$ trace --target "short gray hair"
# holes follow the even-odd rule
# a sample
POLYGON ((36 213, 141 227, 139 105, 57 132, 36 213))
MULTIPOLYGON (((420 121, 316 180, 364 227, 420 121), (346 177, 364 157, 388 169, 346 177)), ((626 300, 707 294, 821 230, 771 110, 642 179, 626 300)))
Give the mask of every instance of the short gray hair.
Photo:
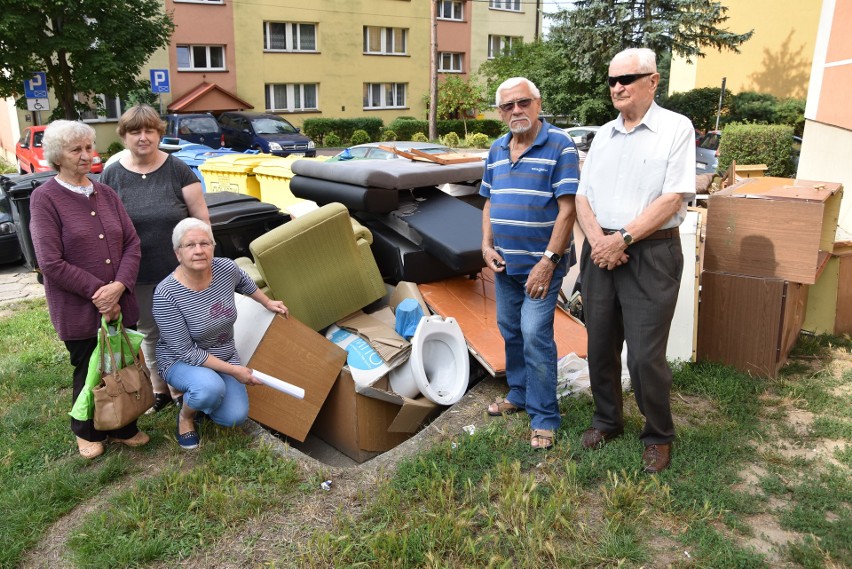
POLYGON ((180 248, 181 242, 186 233, 191 230, 198 229, 203 230, 208 236, 211 242, 215 245, 215 241, 211 226, 199 219, 192 217, 181 220, 175 227, 172 236, 173 249, 176 251, 180 248))
POLYGON ((42 143, 43 152, 45 159, 55 170, 59 171, 59 165, 64 148, 72 143, 80 141, 85 141, 90 142, 94 145, 96 132, 92 127, 82 122, 65 120, 56 120, 48 125, 44 132, 42 143))
POLYGON ((501 95, 502 92, 512 88, 521 84, 526 84, 534 99, 541 99, 540 91, 533 82, 523 77, 514 77, 506 80, 497 87, 495 98, 496 105, 498 106, 503 103, 501 95))
POLYGON ((635 58, 638 66, 636 73, 657 73, 656 56, 654 51, 648 48, 628 48, 616 54, 612 60, 613 62, 622 59, 635 58))

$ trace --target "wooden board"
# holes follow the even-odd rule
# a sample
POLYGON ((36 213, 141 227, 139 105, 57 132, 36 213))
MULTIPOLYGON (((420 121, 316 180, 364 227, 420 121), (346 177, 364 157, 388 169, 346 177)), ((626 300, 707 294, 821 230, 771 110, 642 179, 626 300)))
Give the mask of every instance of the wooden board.
POLYGON ((839 256, 839 271, 837 297, 837 311, 834 329, 834 334, 845 334, 852 333, 852 254, 839 256))
MULTIPOLYGON (((492 376, 505 375, 505 352, 504 343, 497 326, 496 315, 496 307, 493 270, 485 268, 473 279, 458 277, 433 283, 417 285, 425 301, 434 312, 443 316, 455 318, 461 327, 471 353, 492 376)), ((557 354, 560 358, 572 352, 583 358, 587 358, 587 337, 586 330, 582 323, 562 311, 556 310, 554 325, 554 332, 557 345, 557 354)))

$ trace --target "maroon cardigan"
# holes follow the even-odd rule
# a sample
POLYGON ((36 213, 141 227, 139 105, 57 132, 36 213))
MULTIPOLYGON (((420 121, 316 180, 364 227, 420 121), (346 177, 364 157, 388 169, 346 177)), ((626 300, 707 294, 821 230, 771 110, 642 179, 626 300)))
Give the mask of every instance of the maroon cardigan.
POLYGON ((94 181, 94 193, 89 197, 70 191, 59 184, 54 177, 33 191, 30 200, 30 230, 39 266, 44 278, 45 291, 51 320, 61 340, 80 340, 96 337, 101 318, 98 310, 92 301, 92 296, 103 285, 116 281, 122 282, 126 289, 119 302, 125 324, 132 327, 137 323, 139 313, 134 290, 141 257, 140 241, 132 223, 116 192, 107 186, 94 181))

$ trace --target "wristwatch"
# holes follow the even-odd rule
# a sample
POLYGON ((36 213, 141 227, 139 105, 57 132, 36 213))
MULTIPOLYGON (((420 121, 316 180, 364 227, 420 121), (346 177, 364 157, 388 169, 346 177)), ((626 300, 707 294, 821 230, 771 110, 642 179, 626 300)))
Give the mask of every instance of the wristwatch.
POLYGON ((557 253, 551 252, 553 251, 546 250, 544 253, 544 257, 548 258, 554 265, 558 265, 561 260, 562 256, 557 253))
POLYGON ((629 246, 633 241, 633 238, 631 234, 627 232, 627 230, 623 228, 619 229, 619 231, 623 239, 625 244, 629 246))

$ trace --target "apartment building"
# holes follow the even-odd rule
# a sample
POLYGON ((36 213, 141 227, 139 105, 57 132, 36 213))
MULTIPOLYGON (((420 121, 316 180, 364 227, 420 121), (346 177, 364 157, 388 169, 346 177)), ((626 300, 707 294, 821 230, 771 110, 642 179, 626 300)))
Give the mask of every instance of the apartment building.
MULTIPOLYGON (((238 109, 275 112, 299 126, 310 117, 347 118, 367 116, 381 118, 386 124, 400 116, 426 117, 429 90, 432 8, 435 2, 439 78, 454 75, 469 78, 483 62, 519 41, 533 41, 541 25, 540 0, 315 0, 309 3, 286 0, 164 0, 164 8, 172 14, 176 27, 169 47, 153 55, 142 75, 147 79, 150 69, 168 69, 170 91, 159 96, 163 112, 219 112, 238 109)), ((82 118, 96 127, 99 148, 104 149, 116 139, 115 123, 125 106, 119 97, 103 97, 106 113, 90 112, 82 118)), ((14 140, 25 127, 35 122, 32 113, 12 111, 7 139, 14 140)))

